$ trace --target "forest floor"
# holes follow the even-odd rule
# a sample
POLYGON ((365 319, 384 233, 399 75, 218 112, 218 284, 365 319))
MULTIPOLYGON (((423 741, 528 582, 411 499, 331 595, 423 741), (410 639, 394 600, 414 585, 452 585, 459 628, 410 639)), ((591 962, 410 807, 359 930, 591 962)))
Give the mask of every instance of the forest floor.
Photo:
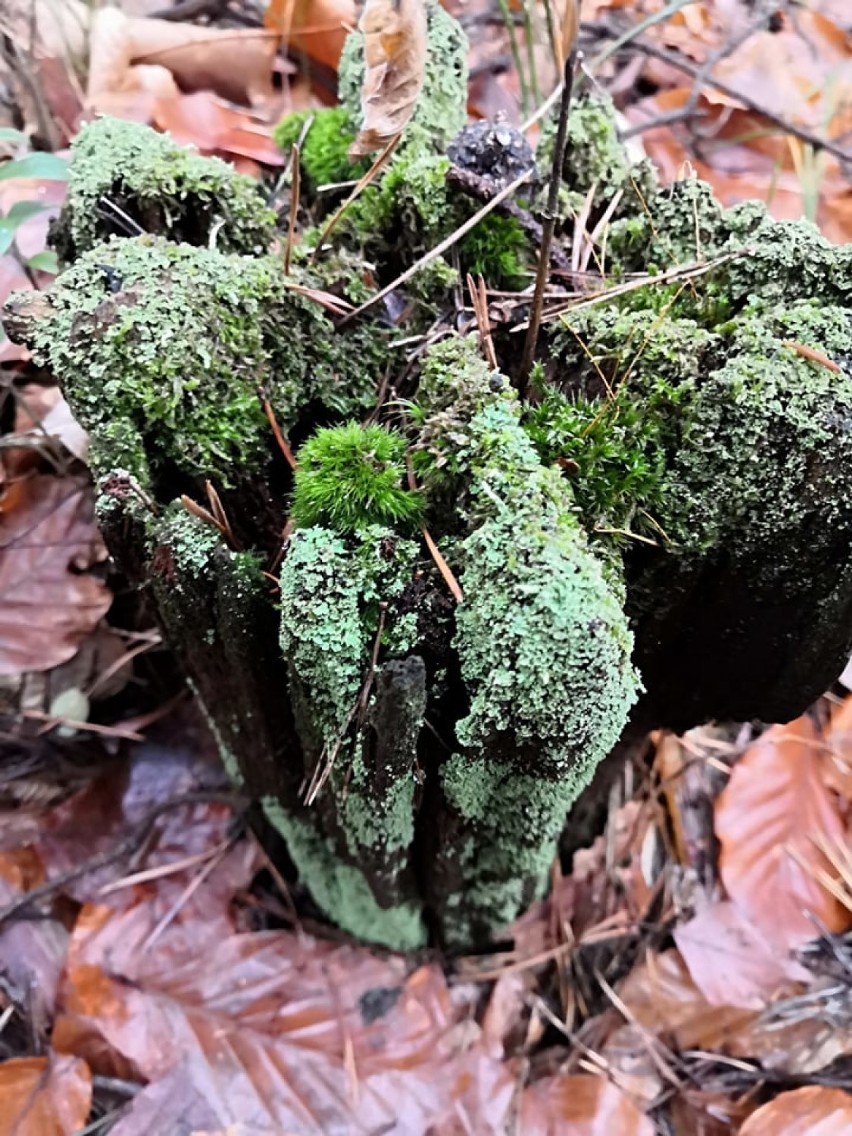
MULTIPOLYGON (((551 894, 521 917, 489 955, 403 957, 358 946, 323 921, 304 892, 272 864, 246 824, 247 802, 229 787, 210 738, 155 631, 123 623, 129 605, 98 577, 69 571, 69 547, 92 563, 104 560, 86 476, 20 480, 30 467, 33 437, 55 436, 79 459, 86 443, 55 386, 31 365, 26 350, 2 339, 0 359, 0 1136, 307 1133, 436 1136, 652 1135, 838 1136, 852 1132, 852 680, 847 674, 803 718, 769 727, 732 723, 652 736, 620 774, 601 837, 567 866, 554 862, 551 894)), ((852 242, 852 13, 847 0, 584 0, 579 25, 564 2, 451 1, 470 38, 470 115, 532 120, 557 85, 565 52, 576 33, 589 79, 612 95, 631 145, 642 146, 667 181, 697 172, 726 204, 761 198, 776 218, 810 217, 833 242, 852 242)), ((335 71, 344 36, 358 21, 352 0, 178 0, 125 0, 120 10, 13 0, 0 15, 0 303, 15 289, 44 289, 57 269, 46 233, 64 198, 68 146, 85 117, 96 111, 144 121, 275 186, 288 159, 272 141, 272 128, 284 112, 335 104, 335 71)))

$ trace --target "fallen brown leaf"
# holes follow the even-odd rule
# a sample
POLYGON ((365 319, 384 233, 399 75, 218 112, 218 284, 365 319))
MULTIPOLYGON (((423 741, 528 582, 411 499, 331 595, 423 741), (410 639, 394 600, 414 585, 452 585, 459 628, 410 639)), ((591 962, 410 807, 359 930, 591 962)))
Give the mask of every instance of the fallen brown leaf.
POLYGON ((91 1074, 84 1061, 74 1057, 51 1055, 13 1059, 0 1064, 0 1132, 13 1136, 74 1136, 86 1124, 91 1102, 91 1074))
POLYGON ((524 1091, 520 1113, 520 1130, 527 1136, 596 1136, 603 1133, 616 1133, 620 1136, 654 1136, 654 1125, 632 1102, 628 1097, 602 1076, 578 1075, 555 1075, 533 1084, 524 1091))
POLYGON ((847 1136, 852 1129, 852 1095, 841 1090, 820 1086, 810 1086, 783 1093, 753 1113, 741 1127, 739 1136, 820 1136, 847 1136))
POLYGON ((92 573, 92 569, 106 558, 106 551, 94 523, 93 490, 86 479, 40 475, 8 484, 0 500, 0 674, 8 675, 50 668, 68 660, 110 607, 112 596, 105 583, 92 573))
POLYGON ((815 878, 822 871, 834 878, 838 875, 815 842, 820 836, 836 842, 844 839, 844 826, 835 799, 826 787, 821 774, 821 745, 815 729, 809 718, 801 718, 785 726, 775 726, 765 732, 734 766, 729 782, 715 804, 715 830, 721 846, 719 864, 721 878, 731 898, 757 930, 779 944, 794 947, 817 935, 821 926, 840 933, 852 926, 852 914, 815 878))

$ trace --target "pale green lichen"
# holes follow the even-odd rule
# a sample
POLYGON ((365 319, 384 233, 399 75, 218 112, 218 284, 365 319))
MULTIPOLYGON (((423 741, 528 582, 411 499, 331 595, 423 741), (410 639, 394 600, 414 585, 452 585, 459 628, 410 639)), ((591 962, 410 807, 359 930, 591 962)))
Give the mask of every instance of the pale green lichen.
POLYGON ((381 335, 366 327, 341 336, 315 303, 287 287, 277 258, 232 257, 220 252, 146 238, 113 241, 84 255, 51 288, 49 315, 36 325, 33 341, 36 357, 49 365, 64 387, 78 418, 95 438, 91 461, 98 474, 116 467, 128 469, 144 486, 150 479, 178 468, 191 477, 214 476, 226 485, 264 469, 271 453, 270 430, 256 390, 263 385, 283 429, 292 428, 308 405, 344 415, 372 406, 383 355, 381 335))
POLYGON ((747 202, 726 210, 716 199, 709 184, 689 178, 655 194, 647 209, 611 225, 608 237, 609 256, 622 271, 656 272, 676 264, 725 258, 716 271, 702 277, 697 285, 699 294, 714 286, 733 308, 746 303, 753 294, 773 303, 793 298, 809 298, 844 307, 852 291, 852 245, 833 245, 808 221, 775 221, 761 202, 747 202))
POLYGON ((267 797, 262 802, 265 814, 275 829, 282 835, 303 882, 320 908, 329 914, 339 926, 362 941, 378 943, 399 950, 413 950, 426 945, 427 934, 420 906, 411 901, 383 909, 377 902, 363 874, 354 866, 342 863, 332 843, 319 835, 309 823, 288 813, 275 798, 267 797))
POLYGON ((344 731, 360 689, 379 624, 380 604, 387 604, 385 648, 392 653, 409 646, 394 633, 392 605, 410 581, 419 552, 418 545, 382 528, 367 528, 352 540, 325 528, 315 527, 295 531, 280 576, 281 600, 281 647, 302 700, 310 707, 310 716, 324 745, 333 746, 344 731))
POLYGON ((233 167, 220 159, 204 157, 150 128, 135 122, 102 116, 83 127, 73 142, 67 202, 54 236, 62 259, 69 262, 115 233, 125 236, 143 232, 202 246, 212 245, 226 252, 264 253, 275 236, 275 219, 254 179, 235 173, 233 167), (120 214, 129 218, 130 230, 120 214))
MULTIPOLYGON (((379 851, 386 856, 410 848, 414 835, 414 800, 415 782, 412 772, 395 778, 384 788, 381 801, 377 801, 374 785, 375 772, 364 764, 363 758, 359 755, 353 761, 350 780, 341 810, 348 845, 351 853, 356 854, 360 846, 379 851)), ((416 736, 413 740, 416 747, 416 736)))
POLYGON ((461 750, 441 771, 447 800, 465 819, 474 844, 459 856, 466 889, 465 914, 444 928, 449 940, 462 943, 485 928, 496 929, 516 914, 522 896, 529 900, 541 887, 568 809, 617 740, 637 692, 637 678, 630 661, 632 642, 617 590, 589 548, 577 520, 575 502, 557 470, 544 467, 521 423, 521 403, 502 376, 490 372, 472 340, 449 340, 430 349, 421 382, 420 468, 428 486, 456 495, 457 508, 467 530, 449 552, 465 597, 457 608, 455 644, 470 708, 455 730, 461 750), (515 814, 524 799, 529 801, 519 822, 515 814))
MULTIPOLYGON (((712 314, 719 305, 688 297, 661 313, 650 295, 644 309, 635 293, 632 310, 622 311, 617 300, 572 317, 570 331, 554 337, 553 346, 574 401, 587 412, 642 423, 641 458, 654 473, 650 486, 622 481, 618 507, 629 517, 644 509, 645 523, 638 531, 665 541, 673 554, 703 554, 722 545, 744 557, 771 536, 800 523, 810 505, 805 492, 809 468, 830 443, 842 469, 852 450, 839 416, 844 407, 852 408, 852 378, 848 366, 839 375, 811 361, 784 344, 801 343, 840 365, 852 358, 852 318, 846 309, 805 300, 776 304, 753 296, 748 306, 731 318, 712 314), (611 400, 602 390, 601 375, 615 394, 611 400), (677 312, 694 310, 706 325, 677 312)), ((609 493, 608 505, 613 507, 619 488, 618 476, 637 460, 635 443, 621 450, 612 469, 592 465, 585 469, 586 485, 578 487, 578 499, 591 502, 609 493)), ((551 445, 562 449, 566 457, 582 457, 583 438, 559 437, 559 402, 552 399, 530 415, 534 437, 549 433, 551 445)), ((844 508, 845 491, 839 483, 836 502, 823 490, 822 506, 828 522, 844 508)), ((775 285, 768 279, 767 290, 771 297, 775 285)), ((619 522, 611 512, 608 524, 619 522)))

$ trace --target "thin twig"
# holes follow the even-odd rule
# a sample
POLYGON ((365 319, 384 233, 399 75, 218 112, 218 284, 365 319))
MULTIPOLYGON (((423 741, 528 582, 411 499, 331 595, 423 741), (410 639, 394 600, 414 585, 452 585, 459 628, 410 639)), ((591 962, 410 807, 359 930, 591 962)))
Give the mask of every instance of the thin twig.
POLYGON ((291 256, 294 243, 300 195, 300 148, 298 143, 294 143, 291 149, 291 181, 290 204, 287 236, 284 255, 284 275, 290 275, 291 256))
POLYGON ((548 282, 550 265, 549 255, 553 239, 558 211, 558 197, 562 179, 567 137, 567 125, 573 87, 573 78, 577 60, 577 50, 573 47, 566 60, 560 104, 547 204, 542 229, 542 241, 528 330, 523 352, 518 381, 519 394, 524 397, 537 346, 545 288, 548 282))
POLYGON ((487 215, 493 211, 532 177, 533 170, 529 169, 501 190, 474 215, 390 283, 346 316, 341 322, 342 326, 364 313, 396 289, 406 283, 418 272, 440 256, 455 244, 478 224, 487 215))
POLYGON ((22 894, 0 910, 0 928, 22 911, 62 890, 66 885, 95 872, 131 854, 142 847, 152 832, 155 823, 161 815, 182 806, 204 803, 221 803, 237 808, 246 804, 245 799, 232 791, 199 789, 170 798, 153 806, 144 816, 131 833, 106 850, 22 894))

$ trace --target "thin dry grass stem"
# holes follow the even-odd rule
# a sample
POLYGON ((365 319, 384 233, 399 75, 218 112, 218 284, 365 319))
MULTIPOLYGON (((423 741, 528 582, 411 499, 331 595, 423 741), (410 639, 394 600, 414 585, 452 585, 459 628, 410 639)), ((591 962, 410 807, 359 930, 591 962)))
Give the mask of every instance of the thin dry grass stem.
POLYGON ((273 862, 252 828, 248 828, 248 834, 249 838, 255 846, 263 866, 269 873, 278 890, 287 909, 290 921, 297 930, 301 931, 302 927, 300 918, 288 884, 278 868, 273 862))
POLYGON ((281 284, 288 289, 306 297, 338 317, 344 317, 353 310, 353 305, 343 298, 323 290, 300 284, 288 279, 284 279, 281 284))
POLYGON ((338 208, 328 221, 319 238, 312 257, 312 264, 316 264, 321 254, 325 243, 347 210, 354 202, 368 185, 373 181, 389 159, 399 142, 402 135, 392 138, 376 158, 369 169, 358 181, 347 198, 338 208))
POLYGON ((218 493, 209 480, 205 484, 208 499, 209 509, 198 504, 185 494, 180 497, 181 503, 188 512, 215 528, 225 539, 231 547, 237 551, 241 551, 242 547, 233 532, 218 493))
POLYGON ((576 46, 573 44, 565 65, 550 179, 547 202, 542 224, 542 236, 528 327, 518 377, 518 392, 521 397, 525 397, 530 373, 535 357, 541 323, 544 295, 550 272, 550 254, 558 213, 558 197, 561 183, 567 140, 567 125, 572 95, 577 54, 576 46))
POLYGON ((22 717, 35 721, 46 723, 46 729, 53 729, 57 725, 81 732, 87 732, 106 737, 119 738, 132 741, 144 742, 144 736, 124 725, 111 726, 64 717, 57 717, 46 712, 33 709, 26 709, 21 712, 22 717))
POLYGON ((263 409, 271 428, 276 442, 285 460, 293 472, 297 469, 297 463, 290 446, 283 434, 278 423, 272 407, 264 389, 259 386, 258 395, 263 409))
POLYGON ((588 237, 584 251, 578 267, 579 272, 587 273, 590 260, 594 256, 598 270, 602 275, 606 251, 606 239, 610 222, 623 197, 623 190, 619 189, 613 196, 601 217, 588 237), (599 256, 596 252, 596 246, 601 243, 601 251, 599 256))
POLYGON ((219 865, 234 843, 234 838, 229 838, 218 846, 213 855, 184 889, 161 919, 151 931, 139 948, 141 955, 149 950, 162 935, 206 879, 219 865))
MULTIPOLYGON (((457 603, 463 602, 464 597, 462 589, 457 579, 425 526, 422 526, 421 533, 425 544, 439 572, 457 603)), ((409 488, 413 493, 418 490, 410 453, 406 457, 407 480, 409 488)))
POLYGON ((424 527, 421 531, 426 546, 439 572, 457 603, 462 603, 464 598, 462 588, 430 534, 428 530, 424 527))
POLYGON ((505 965, 471 973, 465 973, 464 980, 477 983, 495 981, 506 975, 523 972, 534 968, 551 961, 564 958, 569 955, 574 948, 565 943, 522 959, 510 962, 505 965))
POLYGON ((457 229, 386 286, 348 314, 341 323, 345 324, 362 314, 395 290, 405 284, 418 272, 444 253, 475 227, 478 223, 531 178, 533 171, 528 169, 498 193, 457 229))
POLYGON ((837 374, 843 373, 843 369, 835 362, 828 357, 823 353, 809 346, 793 341, 786 340, 781 342, 784 347, 793 351, 798 355, 837 374))
POLYGON ((494 370, 498 370, 499 366, 494 346, 488 306, 487 292, 484 278, 480 275, 475 281, 473 275, 467 274, 467 285, 471 300, 478 331, 480 347, 490 367, 494 370))
POLYGON ((154 881, 203 864, 219 856, 223 849, 227 849, 231 843, 229 839, 219 843, 211 849, 165 864, 141 870, 104 885, 98 889, 98 895, 103 896, 143 883, 154 881))
POLYGON ((300 194, 301 171, 300 166, 300 148, 298 143, 294 143, 291 150, 291 188, 287 235, 284 253, 284 274, 290 276, 291 256, 295 240, 300 194))
POLYGON ((573 273, 579 271, 586 233, 586 227, 591 211, 597 189, 597 182, 594 182, 590 187, 584 199, 579 212, 576 216, 574 222, 571 252, 571 269, 573 273))
POLYGON ((121 656, 113 662, 95 677, 85 690, 86 696, 91 698, 94 693, 104 685, 119 671, 137 657, 148 652, 156 647, 161 645, 162 639, 158 632, 145 635, 144 641, 129 649, 121 656))
MULTIPOLYGON (((633 279, 579 299, 568 300, 542 314, 542 323, 549 322, 568 312, 581 310, 633 292, 649 285, 661 285, 679 281, 689 282, 702 277, 739 258, 753 254, 754 249, 750 246, 731 252, 725 253, 707 262, 693 262, 675 267, 657 275, 644 274, 633 279)), ((514 327, 511 332, 516 334, 528 328, 528 321, 514 327)))
MULTIPOLYGON (((379 618, 367 675, 356 700, 351 708, 343 725, 333 745, 330 750, 323 749, 303 797, 304 803, 308 806, 313 804, 329 779, 340 751, 353 722, 362 717, 366 711, 377 665, 386 616, 387 604, 382 602, 379 606, 379 618)), ((348 785, 350 769, 347 773, 344 794, 348 785)))
POLYGON ((601 974, 595 970, 595 977, 601 989, 613 1005, 638 1032, 646 1048, 648 1054, 661 1076, 678 1091, 682 1091, 684 1084, 674 1071, 677 1061, 675 1054, 638 1021, 633 1013, 601 974))

